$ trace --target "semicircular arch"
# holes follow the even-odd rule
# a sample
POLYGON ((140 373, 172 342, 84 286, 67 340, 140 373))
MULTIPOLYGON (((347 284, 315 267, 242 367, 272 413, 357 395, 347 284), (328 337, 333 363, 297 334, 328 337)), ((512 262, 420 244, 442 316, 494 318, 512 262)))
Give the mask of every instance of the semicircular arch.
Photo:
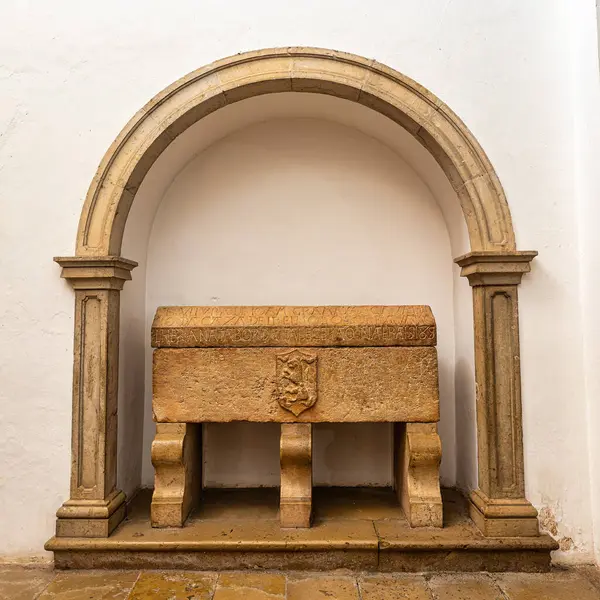
POLYGON ((198 70, 177 81, 155 97, 130 120, 106 153, 87 193, 78 229, 76 255, 83 257, 120 256, 125 222, 137 191, 152 164, 176 137, 205 116, 229 104, 257 95, 282 92, 307 92, 329 94, 362 104, 388 117, 409 131, 437 160, 457 193, 469 235, 471 251, 511 252, 515 250, 515 240, 509 208, 501 185, 487 156, 462 121, 436 96, 409 78, 381 64, 355 55, 313 48, 283 48, 249 52, 221 60, 198 70))

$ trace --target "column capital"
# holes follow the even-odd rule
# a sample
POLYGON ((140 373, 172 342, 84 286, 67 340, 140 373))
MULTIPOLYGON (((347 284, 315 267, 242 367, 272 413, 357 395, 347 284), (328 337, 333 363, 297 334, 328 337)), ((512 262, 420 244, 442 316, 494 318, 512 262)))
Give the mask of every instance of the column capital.
POLYGON ((137 262, 116 256, 88 257, 55 257, 54 261, 62 267, 61 277, 69 280, 73 288, 77 290, 96 289, 108 289, 121 290, 126 280, 131 280, 131 272, 138 264, 137 262))
POLYGON ((530 272, 530 263, 537 255, 538 251, 478 251, 468 253, 458 257, 453 261, 461 267, 461 276, 469 278, 470 286, 518 285, 524 273, 530 272))

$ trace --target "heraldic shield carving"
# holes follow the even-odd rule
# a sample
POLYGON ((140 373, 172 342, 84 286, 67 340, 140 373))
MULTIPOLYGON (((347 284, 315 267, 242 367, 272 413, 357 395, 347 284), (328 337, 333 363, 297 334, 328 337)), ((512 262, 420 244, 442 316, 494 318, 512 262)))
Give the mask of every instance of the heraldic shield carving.
POLYGON ((306 353, 297 350, 278 355, 276 361, 276 388, 275 393, 277 400, 282 407, 297 416, 315 404, 317 400, 317 355, 306 353))

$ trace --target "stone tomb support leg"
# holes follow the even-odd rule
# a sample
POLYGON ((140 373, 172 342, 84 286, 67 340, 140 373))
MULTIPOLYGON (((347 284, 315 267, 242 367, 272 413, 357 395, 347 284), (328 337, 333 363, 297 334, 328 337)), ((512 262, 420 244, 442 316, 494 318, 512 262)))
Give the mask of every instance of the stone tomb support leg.
POLYGON ((394 450, 396 490, 398 498, 411 527, 443 527, 443 514, 439 480, 439 468, 441 460, 441 443, 437 430, 436 423, 395 423, 395 446, 394 450))
POLYGON ((199 499, 201 488, 201 439, 202 425, 194 423, 158 423, 156 435, 152 444, 151 455, 153 465, 155 469, 155 486, 151 506, 151 523, 153 527, 182 527, 191 510, 199 499))
POLYGON ((312 423, 281 423, 280 452, 281 478, 280 505, 280 523, 282 527, 310 527, 312 514, 312 423))

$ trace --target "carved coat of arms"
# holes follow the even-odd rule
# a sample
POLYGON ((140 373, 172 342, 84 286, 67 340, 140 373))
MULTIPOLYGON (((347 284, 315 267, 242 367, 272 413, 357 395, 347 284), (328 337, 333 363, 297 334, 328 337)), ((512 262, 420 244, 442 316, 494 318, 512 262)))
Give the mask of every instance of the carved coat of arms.
POLYGON ((317 355, 305 353, 298 350, 294 350, 277 356, 276 363, 276 399, 283 408, 290 411, 296 416, 314 405, 317 400, 317 355))

